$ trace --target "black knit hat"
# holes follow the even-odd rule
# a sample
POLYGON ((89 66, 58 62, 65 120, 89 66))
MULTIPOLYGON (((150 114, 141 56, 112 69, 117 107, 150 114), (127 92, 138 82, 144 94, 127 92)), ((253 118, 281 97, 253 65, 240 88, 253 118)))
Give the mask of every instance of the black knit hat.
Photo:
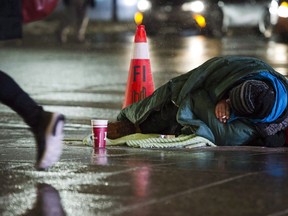
POLYGON ((235 115, 246 117, 262 119, 271 113, 275 100, 275 95, 273 87, 269 86, 268 84, 263 81, 257 80, 248 80, 231 89, 229 93, 229 97, 232 109, 235 113, 235 115))

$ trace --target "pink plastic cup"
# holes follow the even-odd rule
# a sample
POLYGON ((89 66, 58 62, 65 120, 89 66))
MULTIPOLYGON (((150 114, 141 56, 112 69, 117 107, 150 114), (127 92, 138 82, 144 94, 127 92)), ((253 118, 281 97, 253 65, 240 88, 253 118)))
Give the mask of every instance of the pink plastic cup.
POLYGON ((91 122, 93 138, 94 145, 94 149, 101 148, 105 148, 106 146, 106 142, 107 130, 108 120, 106 120, 92 119, 91 122))

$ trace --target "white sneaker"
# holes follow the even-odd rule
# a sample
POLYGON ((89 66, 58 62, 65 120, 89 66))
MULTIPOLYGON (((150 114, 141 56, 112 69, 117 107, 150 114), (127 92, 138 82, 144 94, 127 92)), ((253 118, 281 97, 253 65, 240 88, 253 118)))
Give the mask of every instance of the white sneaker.
POLYGON ((39 170, 44 170, 55 164, 59 160, 62 153, 63 143, 62 143, 64 135, 63 133, 64 127, 64 122, 65 118, 63 114, 57 113, 43 112, 43 113, 39 128, 37 130, 34 134, 36 139, 37 145, 37 157, 36 168, 39 170))

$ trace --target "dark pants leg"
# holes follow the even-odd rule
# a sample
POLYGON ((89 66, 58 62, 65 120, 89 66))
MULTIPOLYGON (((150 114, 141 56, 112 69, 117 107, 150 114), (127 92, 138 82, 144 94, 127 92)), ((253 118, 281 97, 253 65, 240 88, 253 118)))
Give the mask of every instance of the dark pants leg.
POLYGON ((181 130, 181 125, 177 122, 176 117, 178 109, 173 103, 169 102, 168 102, 160 109, 159 110, 155 110, 151 113, 149 115, 146 120, 139 125, 140 128, 142 133, 154 133, 166 135, 179 135, 181 130))
POLYGON ((0 71, 0 101, 4 104, 8 106, 12 109, 23 118, 26 123, 32 128, 33 128, 37 127, 39 119, 43 110, 44 109, 40 106, 25 92, 23 90, 11 77, 4 73, 5 72, 0 71))

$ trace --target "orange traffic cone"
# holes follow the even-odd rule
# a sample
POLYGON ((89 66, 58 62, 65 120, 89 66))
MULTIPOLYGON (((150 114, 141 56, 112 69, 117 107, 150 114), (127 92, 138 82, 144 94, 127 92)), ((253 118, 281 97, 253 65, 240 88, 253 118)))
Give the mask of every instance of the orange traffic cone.
POLYGON ((133 55, 130 64, 129 74, 127 82, 125 97, 123 108, 133 103, 143 99, 150 95, 154 92, 154 84, 151 69, 149 56, 148 47, 146 36, 145 25, 138 25, 137 28, 134 40, 134 44, 133 55))

